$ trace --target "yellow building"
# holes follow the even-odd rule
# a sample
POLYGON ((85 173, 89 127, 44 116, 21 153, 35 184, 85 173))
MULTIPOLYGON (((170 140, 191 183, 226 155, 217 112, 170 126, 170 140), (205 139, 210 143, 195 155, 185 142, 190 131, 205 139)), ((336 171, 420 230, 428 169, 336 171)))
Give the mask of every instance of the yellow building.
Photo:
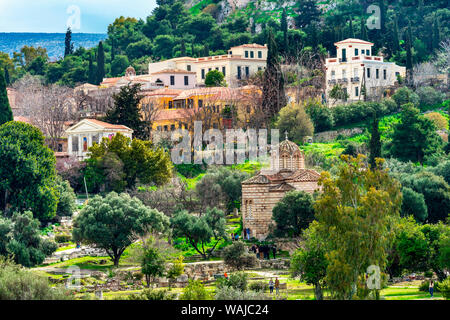
POLYGON ((234 126, 245 126, 252 111, 252 105, 254 102, 254 95, 260 94, 256 87, 247 86, 238 88, 218 87, 211 87, 186 90, 164 89, 146 92, 141 104, 141 108, 144 118, 152 123, 152 129, 161 132, 169 132, 178 129, 182 129, 193 130, 193 121, 201 121, 204 130, 211 129, 223 129, 230 128, 234 126))

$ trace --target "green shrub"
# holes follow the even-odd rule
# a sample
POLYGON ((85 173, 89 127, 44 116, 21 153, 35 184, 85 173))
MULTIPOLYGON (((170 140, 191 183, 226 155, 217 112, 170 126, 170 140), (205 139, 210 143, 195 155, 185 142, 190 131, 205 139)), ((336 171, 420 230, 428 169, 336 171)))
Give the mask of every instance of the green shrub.
POLYGON ((270 299, 266 296, 265 296, 263 292, 248 291, 244 291, 231 287, 221 287, 223 288, 218 288, 216 291, 215 299, 218 300, 268 300, 270 299))
POLYGON ((418 88, 416 92, 419 98, 420 107, 422 108, 434 106, 442 103, 445 96, 442 92, 438 91, 432 87, 427 86, 429 87, 422 87, 418 88))
POLYGON ((450 277, 447 277, 447 278, 436 286, 440 290, 437 292, 442 292, 443 297, 447 300, 450 300, 450 277))
MULTIPOLYGON (((419 291, 424 292, 428 292, 429 290, 429 280, 423 280, 419 287, 419 291)), ((439 283, 435 281, 434 286, 434 292, 440 292, 440 290, 439 283)))
POLYGON ((247 290, 248 284, 248 274, 244 272, 233 273, 228 279, 220 279, 217 283, 217 287, 220 288, 227 287, 231 287, 235 289, 243 291, 247 290))
POLYGON ((256 292, 263 292, 267 290, 268 288, 268 283, 267 283, 263 281, 257 281, 249 284, 249 289, 256 292))
POLYGON ((55 236, 55 241, 58 243, 66 243, 71 241, 72 239, 71 235, 67 234, 59 234, 55 236))
POLYGON ((166 300, 175 300, 176 296, 176 294, 171 293, 167 290, 163 290, 145 289, 139 294, 133 294, 129 296, 128 295, 128 300, 149 300, 153 301, 166 300))
POLYGON ((183 294, 180 296, 180 300, 208 300, 211 298, 210 295, 200 280, 190 280, 188 285, 184 290, 183 294))

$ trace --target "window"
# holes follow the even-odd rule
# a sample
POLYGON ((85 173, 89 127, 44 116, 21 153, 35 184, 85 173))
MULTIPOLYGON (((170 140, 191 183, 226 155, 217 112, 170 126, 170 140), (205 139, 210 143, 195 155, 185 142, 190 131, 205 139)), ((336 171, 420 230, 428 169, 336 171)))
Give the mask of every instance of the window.
POLYGON ((333 79, 334 81, 335 77, 335 72, 333 69, 331 72, 331 79, 333 79))
POLYGON ((175 126, 173 123, 171 126, 171 131, 175 131, 175 126))
POLYGON ((355 96, 358 97, 359 95, 359 87, 355 87, 355 96))
POLYGON ((262 51, 258 51, 258 58, 261 59, 262 59, 262 51))
POLYGON ((387 78, 387 71, 385 68, 383 71, 383 79, 386 80, 387 78))
POLYGON ((205 79, 205 69, 202 69, 201 71, 201 75, 202 79, 205 79))
POLYGON ((191 65, 187 65, 187 71, 189 71, 190 73, 191 69, 191 65))
POLYGON ((401 74, 399 72, 395 72, 396 77, 397 77, 401 74))
POLYGON ((258 67, 258 71, 262 71, 262 67, 258 67))
POLYGON ((215 70, 219 71, 219 67, 216 67, 215 70))
POLYGON ((57 151, 58 152, 63 152, 63 145, 62 144, 58 144, 57 151))
POLYGON ((212 68, 208 68, 208 72, 212 71, 212 68))
POLYGON ((173 109, 173 101, 169 101, 169 106, 168 107, 169 109, 173 109))
POLYGON ((200 100, 199 98, 198 103, 198 108, 202 108, 203 106, 203 100, 200 100))
POLYGON ((213 129, 218 129, 218 124, 217 123, 213 123, 213 129))
POLYGON ((245 58, 248 58, 249 56, 249 52, 247 51, 245 51, 245 58))
POLYGON ((226 75, 226 67, 222 67, 222 73, 225 77, 226 75))
POLYGON ((189 76, 184 76, 184 85, 187 86, 189 85, 189 76))
POLYGON ((170 76, 170 82, 171 86, 174 86, 175 84, 175 76, 170 76))
POLYGON ((72 136, 72 151, 74 152, 78 152, 79 150, 79 140, 78 136, 72 136))
POLYGON ((366 50, 366 55, 369 56, 370 56, 370 50, 366 50))
POLYGON ((342 49, 342 62, 346 62, 347 60, 346 53, 346 49, 342 49))
POLYGON ((168 131, 168 127, 166 124, 164 127, 164 131, 167 132, 168 131))
POLYGON ((238 66, 237 69, 237 79, 241 79, 242 77, 242 71, 240 66, 238 66))
POLYGON ((162 127, 161 126, 157 126, 157 130, 160 131, 162 130, 162 127))
POLYGON ((254 51, 251 51, 250 54, 250 58, 254 58, 254 51))
POLYGON ((232 55, 233 54, 232 51, 229 51, 229 54, 232 55))
POLYGON ((247 78, 249 78, 250 74, 249 68, 247 65, 245 68, 245 73, 247 78))
POLYGON ((379 79, 379 69, 376 69, 376 79, 379 79))
POLYGON ((361 55, 364 55, 365 54, 365 50, 363 48, 361 51, 361 55))
POLYGON ((99 139, 99 134, 94 134, 92 137, 92 142, 93 144, 96 143, 98 144, 100 142, 99 139))
POLYGON ((355 49, 355 56, 358 56, 359 55, 359 51, 356 47, 355 49))
POLYGON ((367 78, 370 78, 371 74, 371 69, 369 68, 367 68, 367 78))

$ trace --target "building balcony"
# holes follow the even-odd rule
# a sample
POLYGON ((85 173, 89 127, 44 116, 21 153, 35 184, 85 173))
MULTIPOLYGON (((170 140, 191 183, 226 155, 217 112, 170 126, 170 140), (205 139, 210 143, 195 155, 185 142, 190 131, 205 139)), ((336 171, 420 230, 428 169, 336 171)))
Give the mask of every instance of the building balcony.
POLYGON ((351 77, 351 82, 354 83, 359 83, 360 82, 360 78, 358 77, 353 77, 352 79, 351 77))
POLYGON ((348 83, 348 78, 340 78, 342 79, 338 79, 338 82, 339 84, 348 83))
POLYGON ((328 84, 333 85, 335 85, 337 83, 336 79, 330 79, 332 80, 328 80, 328 84))

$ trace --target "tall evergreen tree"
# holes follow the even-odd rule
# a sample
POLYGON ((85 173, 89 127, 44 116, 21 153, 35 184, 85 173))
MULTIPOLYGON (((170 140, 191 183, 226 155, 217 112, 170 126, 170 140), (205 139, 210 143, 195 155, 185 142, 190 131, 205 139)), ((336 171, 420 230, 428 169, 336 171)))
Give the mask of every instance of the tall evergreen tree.
POLYGON ((362 40, 366 40, 367 42, 368 38, 367 33, 366 21, 362 16, 361 20, 361 24, 360 28, 361 30, 360 37, 362 40))
POLYGON ((394 53, 396 53, 401 50, 400 49, 399 33, 398 26, 398 19, 396 15, 393 20, 394 25, 393 34, 393 40, 392 49, 394 53))
POLYGON ((73 54, 74 50, 74 47, 72 41, 72 32, 70 27, 69 27, 66 32, 65 39, 65 50, 64 57, 66 57, 68 55, 73 54))
POLYGON ((440 37, 439 24, 436 14, 435 16, 433 26, 432 46, 432 50, 436 50, 439 49, 440 41, 440 37))
POLYGON ((355 35, 353 25, 353 19, 351 15, 349 18, 349 37, 351 38, 355 38, 355 35))
POLYGON ((140 107, 140 102, 143 97, 139 93, 141 90, 141 84, 129 85, 122 87, 118 93, 113 96, 115 104, 114 108, 108 111, 105 120, 110 123, 124 125, 134 130, 133 136, 139 139, 147 139, 148 137, 145 126, 145 122, 141 118, 140 107))
POLYGON ((183 39, 181 39, 180 48, 181 56, 183 57, 187 55, 186 50, 185 40, 183 39))
POLYGON ((288 32, 288 28, 287 13, 286 8, 283 8, 283 10, 281 18, 281 30, 283 33, 283 48, 282 50, 285 55, 287 55, 289 47, 288 32))
POLYGON ((287 103, 284 85, 284 79, 279 60, 279 55, 277 46, 272 29, 269 27, 268 34, 268 50, 267 65, 263 79, 263 92, 262 107, 265 111, 269 122, 287 103))
POLYGON ((298 14, 295 18, 297 28, 303 28, 318 20, 320 16, 320 11, 317 5, 317 0, 297 0, 295 7, 297 8, 296 13, 298 14))
POLYGON ((111 37, 111 64, 113 60, 114 62, 115 56, 115 42, 113 37, 111 37))
POLYGON ((97 61, 96 83, 97 85, 101 83, 102 82, 105 75, 105 55, 102 41, 100 41, 98 46, 97 61))
POLYGON ((94 66, 92 54, 89 54, 89 61, 88 78, 88 83, 92 84, 96 84, 97 83, 96 78, 96 73, 95 66, 94 66))
POLYGON ((5 81, 7 86, 10 85, 11 82, 9 72, 7 67, 5 65, 4 69, 5 81))
POLYGON ((407 84, 410 85, 412 84, 413 74, 413 70, 412 49, 412 41, 411 26, 409 22, 406 34, 406 42, 405 40, 406 46, 406 64, 407 80, 407 84))
POLYGON ((381 157, 381 144, 379 128, 379 120, 376 112, 374 112, 373 116, 371 132, 371 137, 369 147, 370 154, 369 157, 369 163, 372 169, 376 168, 376 163, 375 159, 381 157))
POLYGON ((8 100, 6 84, 4 75, 2 70, 0 70, 0 126, 5 123, 13 120, 13 114, 8 100))

